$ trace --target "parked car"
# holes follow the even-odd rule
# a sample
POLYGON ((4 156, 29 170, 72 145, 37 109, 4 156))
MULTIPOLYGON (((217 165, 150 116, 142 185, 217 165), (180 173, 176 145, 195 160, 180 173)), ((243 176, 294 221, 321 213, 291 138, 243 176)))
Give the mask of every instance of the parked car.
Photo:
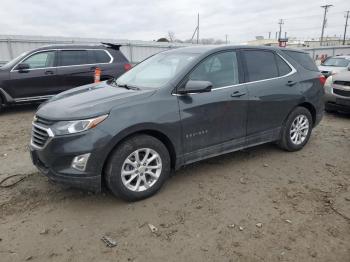
POLYGON ((280 147, 288 151, 300 150, 308 141, 312 130, 321 120, 325 108, 322 99, 324 92, 323 85, 325 79, 307 53, 285 49, 279 49, 270 47, 224 46, 217 47, 203 46, 175 49, 157 54, 137 65, 116 80, 83 86, 57 95, 38 109, 34 118, 30 150, 33 161, 40 171, 53 180, 88 189, 99 190, 104 181, 113 193, 127 200, 139 200, 150 196, 159 190, 168 177, 170 172, 190 163, 226 153, 269 142, 277 142, 280 147))
POLYGON ((102 70, 101 80, 104 80, 120 76, 131 67, 128 61, 119 49, 120 45, 108 44, 101 45, 54 45, 43 47, 21 55, 0 68, 0 108, 5 105, 28 102, 35 102, 45 100, 56 94, 70 89, 76 87, 94 82, 94 73, 97 66, 102 70))
POLYGON ((328 57, 319 67, 319 69, 324 76, 327 77, 342 71, 349 71, 350 69, 350 56, 335 56, 331 57, 328 57))
POLYGON ((325 111, 330 112, 341 111, 350 112, 350 71, 344 71, 332 76, 328 77, 324 87, 325 87, 325 98, 324 96, 325 104, 325 111))

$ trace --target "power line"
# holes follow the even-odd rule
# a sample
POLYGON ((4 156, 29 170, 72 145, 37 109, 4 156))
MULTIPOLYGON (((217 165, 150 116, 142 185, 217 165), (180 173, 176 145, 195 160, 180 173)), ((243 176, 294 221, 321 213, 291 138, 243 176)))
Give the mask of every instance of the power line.
POLYGON ((343 45, 345 45, 346 35, 347 28, 348 24, 349 15, 350 11, 346 11, 346 19, 344 31, 343 41, 343 45))
POLYGON ((320 46, 322 46, 323 41, 324 31, 326 24, 326 17, 328 9, 329 8, 333 6, 333 5, 328 4, 328 5, 321 6, 321 8, 324 8, 324 14, 322 26, 322 29, 320 41, 320 46))

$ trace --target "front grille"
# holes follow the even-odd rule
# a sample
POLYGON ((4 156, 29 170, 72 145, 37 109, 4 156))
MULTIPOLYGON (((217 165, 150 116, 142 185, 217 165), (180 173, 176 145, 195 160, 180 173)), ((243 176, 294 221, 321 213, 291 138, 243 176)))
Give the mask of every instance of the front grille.
POLYGON ((333 93, 338 95, 346 97, 350 97, 350 91, 343 90, 337 89, 334 88, 333 91, 333 93))
POLYGON ((340 81, 336 80, 335 82, 334 80, 334 84, 338 85, 349 86, 350 86, 350 81, 340 81))
POLYGON ((35 124, 33 124, 32 129, 32 144, 40 148, 43 148, 47 142, 49 138, 49 135, 46 129, 35 124))

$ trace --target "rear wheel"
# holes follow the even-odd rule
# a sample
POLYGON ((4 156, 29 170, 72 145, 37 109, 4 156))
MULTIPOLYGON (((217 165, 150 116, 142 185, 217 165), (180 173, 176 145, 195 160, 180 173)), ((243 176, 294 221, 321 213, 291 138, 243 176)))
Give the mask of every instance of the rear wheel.
POLYGON ((105 175, 108 188, 112 191, 112 193, 128 201, 137 201, 151 196, 159 190, 168 177, 170 172, 170 158, 168 150, 162 142, 152 136, 144 135, 140 135, 131 138, 120 144, 112 154, 108 162, 105 175))
POLYGON ((310 137, 312 130, 313 123, 311 113, 306 108, 302 107, 297 107, 288 117, 286 122, 282 129, 281 138, 279 142, 279 146, 285 150, 290 151, 296 151, 302 149, 308 141, 310 137))

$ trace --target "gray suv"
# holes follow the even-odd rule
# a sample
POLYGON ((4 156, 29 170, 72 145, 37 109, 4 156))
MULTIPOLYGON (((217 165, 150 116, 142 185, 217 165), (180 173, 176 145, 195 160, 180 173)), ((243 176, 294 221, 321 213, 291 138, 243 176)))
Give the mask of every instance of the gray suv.
POLYGON ((323 85, 325 80, 308 54, 301 51, 264 47, 232 46, 199 46, 177 49, 156 54, 136 66, 117 79, 79 87, 59 94, 39 108, 34 118, 30 150, 33 162, 39 170, 52 180, 88 189, 99 190, 104 183, 115 194, 126 200, 133 201, 149 197, 159 190, 169 176, 170 172, 188 164, 218 155, 269 142, 275 142, 282 148, 288 151, 300 150, 308 141, 312 130, 321 120, 324 108, 322 99, 324 92, 323 85))

